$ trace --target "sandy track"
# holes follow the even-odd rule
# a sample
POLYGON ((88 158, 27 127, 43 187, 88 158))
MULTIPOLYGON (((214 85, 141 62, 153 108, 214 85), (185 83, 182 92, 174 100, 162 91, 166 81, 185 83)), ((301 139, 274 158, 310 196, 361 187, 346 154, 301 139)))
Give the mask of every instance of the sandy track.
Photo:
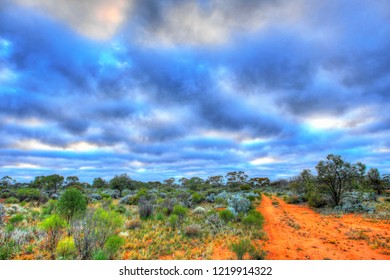
POLYGON ((264 229, 267 233, 269 238, 265 245, 265 249, 269 251, 267 259, 281 260, 286 259, 341 259, 345 260, 362 259, 368 260, 375 259, 390 259, 390 224, 379 221, 365 219, 360 215, 344 215, 343 217, 327 216, 318 214, 306 206, 286 204, 283 200, 273 197, 272 199, 263 195, 262 204, 257 208, 265 217, 265 221, 264 229), (277 201, 280 205, 273 205, 272 201, 277 201))

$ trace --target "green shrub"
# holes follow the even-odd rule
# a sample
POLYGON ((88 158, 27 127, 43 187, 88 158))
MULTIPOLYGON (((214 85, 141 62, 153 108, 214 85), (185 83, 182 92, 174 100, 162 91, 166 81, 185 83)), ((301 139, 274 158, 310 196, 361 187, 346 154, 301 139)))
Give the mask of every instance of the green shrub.
POLYGON ((122 227, 124 222, 122 216, 119 214, 115 212, 106 211, 102 209, 97 209, 94 214, 92 218, 98 230, 96 234, 97 234, 98 240, 98 246, 103 247, 108 238, 115 233, 116 230, 122 227))
POLYGON ((20 188, 22 189, 18 189, 16 193, 19 200, 22 201, 26 201, 39 200, 40 196, 40 192, 38 189, 32 188, 20 188))
POLYGON ((265 260, 266 256, 267 256, 267 252, 264 250, 260 248, 256 249, 255 246, 251 246, 251 247, 248 252, 251 259, 256 260, 265 260))
POLYGON ((216 203, 214 204, 221 205, 227 205, 227 200, 221 197, 217 197, 214 202, 216 203))
POLYGON ((7 260, 12 259, 14 255, 18 253, 19 249, 19 248, 15 242, 16 241, 11 240, 9 241, 3 240, 1 241, 0 242, 0 260, 7 260))
POLYGON ((246 191, 250 190, 251 188, 251 186, 249 185, 241 185, 240 188, 241 190, 246 191))
POLYGON ((13 225, 15 226, 16 225, 20 223, 24 220, 24 216, 21 214, 17 214, 13 215, 13 216, 9 218, 9 222, 13 225))
POLYGON ((165 217, 163 213, 159 212, 158 212, 155 217, 157 219, 155 220, 163 221, 165 217))
POLYGON ((6 199, 5 202, 5 203, 10 204, 14 204, 19 202, 19 199, 15 197, 10 197, 6 199))
POLYGON ((100 209, 88 211, 82 219, 74 220, 72 224, 72 230, 76 248, 77 248, 80 259, 90 259, 96 251, 103 248, 108 238, 116 233, 123 225, 123 219, 121 215, 113 211, 107 211, 101 208, 100 209))
POLYGON ((291 195, 287 196, 284 196, 283 199, 286 203, 291 204, 297 204, 301 202, 301 200, 299 196, 295 195, 291 195))
POLYGON ((50 215, 54 212, 57 208, 58 201, 56 200, 50 199, 42 208, 42 212, 41 212, 43 216, 50 215))
POLYGON ((248 213, 242 220, 243 223, 250 226, 254 225, 254 226, 262 228, 264 222, 264 218, 262 214, 259 212, 255 210, 250 210, 248 213))
POLYGON ((69 222, 72 218, 83 215, 85 212, 87 208, 87 200, 83 193, 77 189, 73 188, 68 188, 70 189, 66 189, 64 193, 63 193, 58 201, 58 208, 57 210, 59 214, 63 217, 69 222))
POLYGON ((113 209, 114 211, 121 214, 125 214, 127 209, 126 208, 124 205, 116 205, 113 209))
POLYGON ((325 199, 321 194, 315 193, 310 193, 308 197, 308 205, 312 207, 319 208, 326 206, 327 203, 325 199))
POLYGON ((76 258, 77 256, 77 249, 76 249, 73 237, 67 237, 59 241, 56 249, 56 253, 57 259, 68 260, 72 260, 76 258))
POLYGON ((64 229, 66 225, 66 221, 62 219, 57 215, 56 216, 55 214, 50 216, 44 220, 40 223, 39 227, 47 233, 47 237, 48 247, 51 253, 52 253, 52 257, 54 258, 54 253, 62 234, 62 230, 64 229))
POLYGON ((113 235, 108 238, 104 246, 104 251, 110 260, 111 259, 115 259, 116 256, 121 247, 125 244, 125 240, 121 237, 117 235, 113 235))
POLYGON ((103 250, 100 249, 96 251, 92 254, 92 259, 95 260, 108 260, 108 258, 106 254, 103 250))
POLYGON ((219 212, 219 216, 223 221, 227 223, 228 222, 232 221, 235 217, 233 213, 230 210, 226 209, 224 210, 223 210, 219 212))
POLYGON ((200 203, 200 202, 204 201, 205 197, 202 195, 196 192, 194 193, 193 193, 191 197, 192 201, 192 202, 196 203, 200 203))
POLYGON ((168 222, 171 227, 175 227, 179 224, 178 223, 179 216, 175 214, 172 214, 170 217, 169 215, 168 222))
POLYGON ((174 214, 180 217, 184 217, 187 214, 188 208, 185 207, 181 205, 175 205, 173 209, 173 214, 174 214))
POLYGON ((248 253, 253 250, 253 246, 250 241, 251 240, 246 239, 242 239, 235 243, 231 243, 229 247, 231 251, 235 253, 237 257, 237 260, 243 260, 244 257, 246 253, 248 253))

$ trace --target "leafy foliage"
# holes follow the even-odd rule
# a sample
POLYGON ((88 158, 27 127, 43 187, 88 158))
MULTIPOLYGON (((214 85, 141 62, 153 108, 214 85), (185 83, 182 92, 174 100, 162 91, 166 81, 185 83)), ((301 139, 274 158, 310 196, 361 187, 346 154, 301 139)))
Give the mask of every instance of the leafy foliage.
POLYGON ((234 220, 235 216, 229 209, 226 209, 219 212, 219 217, 225 222, 229 222, 233 220, 234 220))
POLYGON ((338 206, 347 192, 353 189, 355 183, 359 182, 363 177, 366 168, 365 165, 359 162, 355 164, 352 164, 344 161, 340 156, 331 154, 327 156, 327 161, 320 161, 316 167, 318 174, 318 180, 320 185, 323 189, 329 196, 332 201, 333 205, 338 206))
POLYGON ((229 247, 231 251, 232 251, 236 254, 237 260, 243 260, 245 254, 252 250, 253 250, 253 245, 252 245, 250 240, 248 239, 242 239, 237 242, 233 243, 231 243, 229 247))
POLYGON ((250 200, 239 195, 232 195, 228 200, 228 206, 232 208, 237 213, 244 212, 242 213, 247 213, 249 210, 251 206, 251 204, 250 200))
POLYGON ((67 237, 59 241, 56 249, 56 253, 57 259, 68 260, 72 260, 76 258, 77 256, 77 249, 76 249, 73 237, 67 237))
POLYGON ((54 258, 54 252, 60 239, 62 235, 62 231, 65 227, 66 225, 66 221, 59 217, 59 216, 55 214, 50 216, 41 222, 40 227, 43 230, 47 233, 47 237, 48 247, 51 253, 52 253, 52 257, 54 258))
POLYGON ((73 188, 69 188, 71 189, 68 189, 63 193, 58 201, 58 213, 68 221, 68 222, 74 217, 80 216, 85 213, 85 212, 87 208, 87 201, 85 197, 79 190, 73 188))

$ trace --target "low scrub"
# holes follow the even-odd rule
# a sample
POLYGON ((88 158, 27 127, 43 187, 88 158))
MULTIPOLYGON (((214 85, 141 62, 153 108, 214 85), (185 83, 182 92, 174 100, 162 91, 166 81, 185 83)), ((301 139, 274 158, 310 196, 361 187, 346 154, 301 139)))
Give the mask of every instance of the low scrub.
POLYGON ((196 224, 192 224, 185 227, 184 232, 186 236, 193 237, 201 235, 202 230, 200 225, 196 224))

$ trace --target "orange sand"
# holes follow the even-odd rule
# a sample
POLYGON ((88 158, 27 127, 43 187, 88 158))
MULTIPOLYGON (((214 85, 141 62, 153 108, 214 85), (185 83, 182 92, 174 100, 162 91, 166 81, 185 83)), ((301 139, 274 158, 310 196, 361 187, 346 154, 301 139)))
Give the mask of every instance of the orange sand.
POLYGON ((268 235, 269 239, 266 243, 264 249, 268 251, 267 259, 281 260, 284 259, 331 259, 352 260, 359 259, 366 260, 377 259, 386 260, 390 259, 390 225, 389 221, 380 221, 367 219, 360 215, 354 215, 350 214, 340 217, 320 215, 306 206, 287 204, 282 200, 278 198, 272 198, 280 203, 278 206, 272 205, 272 199, 263 195, 262 203, 257 209, 264 215, 265 221, 264 229, 268 235))

